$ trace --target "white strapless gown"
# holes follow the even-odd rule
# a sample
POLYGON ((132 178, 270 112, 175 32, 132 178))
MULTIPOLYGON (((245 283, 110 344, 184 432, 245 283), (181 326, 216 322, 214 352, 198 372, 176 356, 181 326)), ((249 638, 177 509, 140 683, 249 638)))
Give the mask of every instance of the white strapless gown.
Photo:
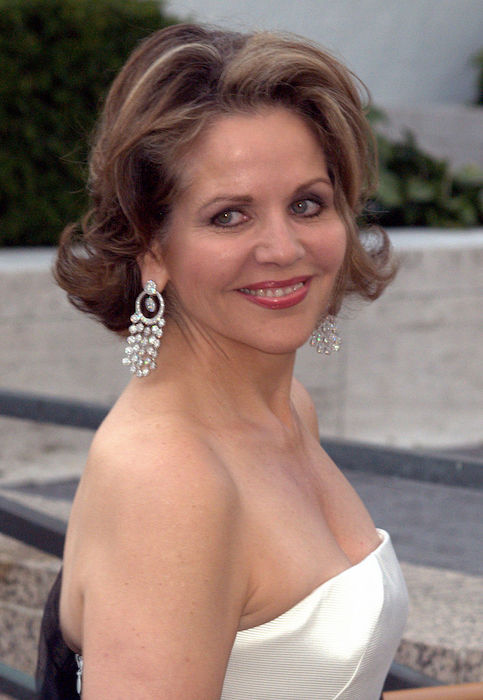
POLYGON ((403 631, 407 616, 407 592, 404 580, 388 534, 380 529, 381 544, 363 560, 327 581, 288 611, 269 622, 237 633, 227 668, 221 700, 379 700, 383 684, 403 631))
MULTIPOLYGON (((404 580, 388 534, 380 529, 381 544, 362 561, 325 582, 292 608, 273 620, 261 625, 237 633, 227 667, 221 700, 379 700, 383 684, 403 631, 407 616, 407 593, 404 580)), ((78 689, 82 679, 82 657, 78 656, 78 689)))

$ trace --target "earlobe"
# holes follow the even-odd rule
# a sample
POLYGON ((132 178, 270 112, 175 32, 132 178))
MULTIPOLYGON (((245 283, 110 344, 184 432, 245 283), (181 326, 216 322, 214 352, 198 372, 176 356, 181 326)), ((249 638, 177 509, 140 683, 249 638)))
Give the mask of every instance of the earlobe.
POLYGON ((159 244, 155 243, 150 249, 138 257, 137 261, 141 274, 142 285, 144 286, 148 280, 153 280, 156 284, 159 291, 164 289, 169 279, 169 276, 159 244))

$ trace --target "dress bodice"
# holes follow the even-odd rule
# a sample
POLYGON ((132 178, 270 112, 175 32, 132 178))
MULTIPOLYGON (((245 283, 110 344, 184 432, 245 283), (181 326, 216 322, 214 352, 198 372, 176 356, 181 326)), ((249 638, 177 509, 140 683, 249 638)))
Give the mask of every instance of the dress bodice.
POLYGON ((221 700, 376 700, 380 695, 384 680, 398 645, 407 618, 407 593, 403 577, 388 534, 380 529, 381 544, 360 562, 325 582, 292 608, 272 621, 237 633, 227 668, 221 700))
MULTIPOLYGON (((343 571, 320 586, 289 610, 269 622, 237 633, 227 667, 221 700, 375 700, 379 698, 383 684, 403 630, 407 614, 407 593, 403 577, 388 534, 380 530, 381 544, 358 564, 343 571)), ((82 678, 82 658, 68 649, 61 635, 58 614, 62 571, 50 592, 43 616, 37 674, 40 700, 63 700, 77 697, 82 678)))

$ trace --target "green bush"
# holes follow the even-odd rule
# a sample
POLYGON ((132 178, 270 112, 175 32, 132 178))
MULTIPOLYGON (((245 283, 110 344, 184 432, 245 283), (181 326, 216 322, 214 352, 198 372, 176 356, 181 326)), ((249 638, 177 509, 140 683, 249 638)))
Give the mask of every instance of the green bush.
MULTIPOLYGON (((108 86, 134 46, 147 34, 175 22, 160 9, 160 0, 0 0, 0 246, 56 244, 60 232, 66 223, 77 220, 86 206, 85 182, 88 139, 108 86)), ((409 133, 402 142, 394 144, 379 135, 380 183, 378 193, 367 212, 382 225, 459 226, 478 226, 483 220, 482 173, 471 168, 453 174, 446 163, 430 157, 419 149, 413 137, 409 133)), ((375 125, 382 114, 374 114, 375 125)), ((483 53, 478 59, 483 67, 483 53)))
POLYGON ((174 23, 173 19, 162 13, 159 0, 0 0, 0 245, 51 245, 57 242, 60 231, 67 222, 78 219, 86 204, 85 187, 87 144, 100 104, 112 79, 140 39, 155 30, 174 23))
POLYGON ((483 224, 483 172, 475 166, 469 166, 453 172, 446 161, 432 157, 420 149, 413 134, 408 131, 401 141, 394 143, 377 133, 377 122, 384 118, 383 113, 375 110, 371 118, 376 131, 379 157, 379 186, 374 200, 370 202, 365 220, 371 220, 383 226, 411 226, 453 228, 461 228, 479 226, 483 224))

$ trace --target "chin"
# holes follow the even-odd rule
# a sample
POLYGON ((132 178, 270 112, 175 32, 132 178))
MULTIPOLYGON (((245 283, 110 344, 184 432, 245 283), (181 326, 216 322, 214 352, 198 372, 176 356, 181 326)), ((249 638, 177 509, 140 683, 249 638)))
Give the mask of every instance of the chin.
POLYGON ((265 339, 264 343, 258 343, 255 347, 262 352, 273 355, 282 355, 293 354, 307 342, 311 334, 307 335, 305 334, 297 338, 283 338, 279 337, 272 340, 265 339))

